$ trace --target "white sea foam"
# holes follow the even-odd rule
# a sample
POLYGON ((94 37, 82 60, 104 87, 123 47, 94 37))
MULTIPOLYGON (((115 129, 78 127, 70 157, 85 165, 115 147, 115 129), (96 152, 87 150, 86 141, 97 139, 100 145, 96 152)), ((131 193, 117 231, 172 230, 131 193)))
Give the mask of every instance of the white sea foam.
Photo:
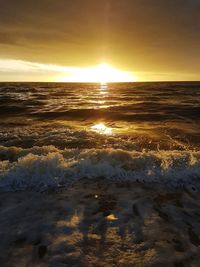
POLYGON ((92 178, 101 177, 121 182, 126 181, 154 182, 175 185, 174 186, 198 182, 200 177, 200 152, 186 151, 159 151, 141 152, 110 149, 89 149, 85 150, 71 149, 59 150, 53 146, 35 147, 28 149, 13 147, 8 148, 0 146, 0 155, 4 154, 9 155, 12 160, 4 160, 0 161, 0 187, 4 190, 21 190, 29 188, 40 190, 49 186, 56 187, 62 185, 67 185, 72 182, 84 177, 92 178))

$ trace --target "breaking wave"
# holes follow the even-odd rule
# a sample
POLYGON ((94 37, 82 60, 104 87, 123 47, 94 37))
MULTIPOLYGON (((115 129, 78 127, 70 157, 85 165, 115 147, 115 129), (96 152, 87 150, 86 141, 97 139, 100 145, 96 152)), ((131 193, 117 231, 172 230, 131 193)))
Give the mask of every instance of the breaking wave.
POLYGON ((0 146, 0 188, 4 191, 10 191, 30 189, 37 190, 43 190, 49 187, 55 187, 66 186, 82 178, 86 177, 91 179, 99 177, 103 177, 114 182, 134 182, 157 183, 166 184, 172 186, 179 186, 193 184, 197 184, 200 177, 200 152, 171 150, 166 151, 162 150, 158 151, 141 152, 116 149, 86 149, 82 150, 76 149, 59 149, 53 146, 34 147, 26 149, 15 147, 10 147, 0 146))

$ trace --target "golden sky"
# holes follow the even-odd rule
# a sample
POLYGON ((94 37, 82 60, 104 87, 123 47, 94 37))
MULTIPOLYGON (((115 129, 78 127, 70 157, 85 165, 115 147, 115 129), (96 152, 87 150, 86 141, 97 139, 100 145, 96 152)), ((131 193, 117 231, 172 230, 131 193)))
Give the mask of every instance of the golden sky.
POLYGON ((0 0, 0 81, 60 81, 67 79, 69 75, 73 76, 76 71, 82 71, 86 68, 96 68, 100 64, 105 63, 117 70, 121 70, 125 73, 140 81, 151 80, 200 80, 200 0, 194 0, 72 0, 5 0, 0 0))

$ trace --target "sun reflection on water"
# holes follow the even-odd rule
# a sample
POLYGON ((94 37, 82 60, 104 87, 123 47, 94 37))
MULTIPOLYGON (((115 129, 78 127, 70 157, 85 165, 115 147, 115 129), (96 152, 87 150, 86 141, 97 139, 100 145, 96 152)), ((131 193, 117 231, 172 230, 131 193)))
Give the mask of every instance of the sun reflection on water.
POLYGON ((99 90, 100 89, 99 93, 102 95, 104 95, 108 93, 108 90, 107 92, 108 87, 107 83, 101 83, 100 86, 99 90))
MULTIPOLYGON (((107 127, 104 123, 100 122, 102 123, 98 123, 92 126, 91 125, 91 130, 95 132, 100 134, 111 135, 112 133, 112 129, 111 127, 107 127)), ((99 93, 102 94, 107 94, 107 90, 108 88, 107 83, 100 83, 100 88, 98 89, 100 89, 99 93)), ((102 108, 107 108, 110 106, 106 105, 106 101, 101 99, 97 101, 98 106, 100 106, 102 108)))
POLYGON ((91 127, 92 130, 100 134, 102 134, 111 135, 112 133, 112 128, 108 127, 103 123, 99 123, 94 125, 91 127))
POLYGON ((106 101, 104 100, 100 100, 96 102, 101 105, 106 103, 106 101))
POLYGON ((108 87, 107 83, 101 83, 100 86, 101 91, 102 90, 106 90, 108 87))

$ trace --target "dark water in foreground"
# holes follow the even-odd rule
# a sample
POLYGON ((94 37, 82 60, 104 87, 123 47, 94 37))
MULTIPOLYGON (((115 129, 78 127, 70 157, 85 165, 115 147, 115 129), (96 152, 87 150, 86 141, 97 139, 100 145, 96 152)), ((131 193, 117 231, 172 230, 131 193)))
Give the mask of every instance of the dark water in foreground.
POLYGON ((93 178, 103 176, 114 180, 151 181, 174 184, 197 183, 200 175, 200 83, 137 83, 100 85, 96 84, 16 83, 0 83, 0 186, 5 189, 21 189, 29 187, 39 188, 47 186, 59 186, 83 177, 93 178))

